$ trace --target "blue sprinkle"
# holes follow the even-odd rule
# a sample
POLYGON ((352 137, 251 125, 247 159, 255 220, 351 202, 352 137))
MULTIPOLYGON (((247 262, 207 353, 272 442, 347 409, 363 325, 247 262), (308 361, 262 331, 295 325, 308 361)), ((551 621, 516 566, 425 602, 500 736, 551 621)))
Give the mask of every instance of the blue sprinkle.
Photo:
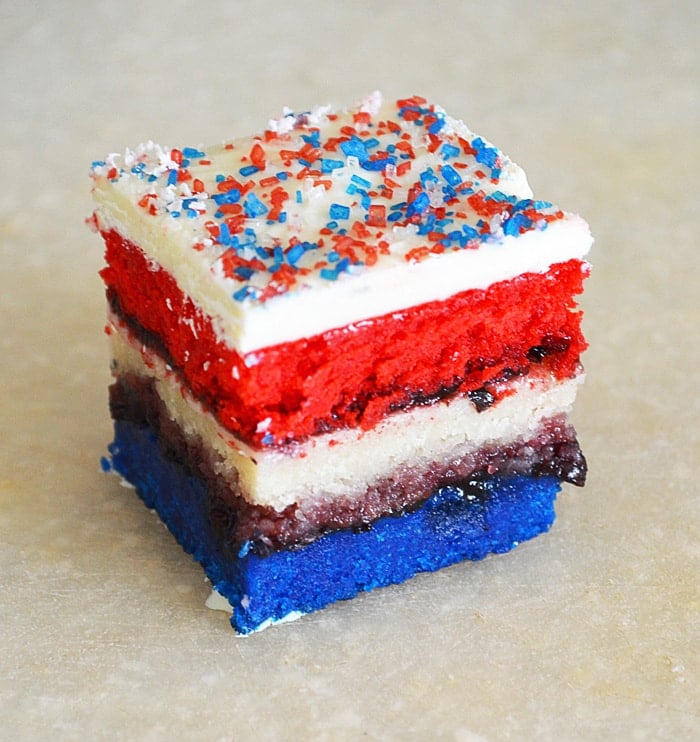
POLYGON ((295 265, 298 261, 304 254, 306 250, 304 243, 297 243, 288 250, 286 257, 288 264, 295 265))
POLYGON ((338 222, 334 220, 330 221, 326 223, 326 228, 333 230, 335 230, 338 226, 338 222))
POLYGON ((429 182, 433 182, 438 183, 438 178, 430 167, 423 171, 420 175, 421 184, 425 188, 429 182))
POLYGON ((249 192, 246 197, 243 204, 245 214, 250 218, 263 215, 268 212, 268 208, 254 193, 249 192))
POLYGON ((157 176, 154 174, 150 174, 148 178, 148 182, 153 182, 158 180, 158 176, 157 176))
POLYGON ((273 254, 276 262, 280 263, 284 262, 284 253, 282 247, 278 245, 274 247, 273 254))
POLYGON ((330 205, 329 214, 332 219, 348 219, 350 215, 350 207, 340 204, 334 203, 330 205))
POLYGON ((462 231, 467 239, 467 240, 471 240, 479 237, 479 232, 471 226, 467 225, 462 225, 462 231))
POLYGON ((337 274, 335 270, 331 269, 324 268, 320 270, 320 275, 323 279, 331 281, 337 280, 337 274))
POLYGON ((226 246, 231 244, 231 236, 229 228, 226 222, 221 222, 219 230, 219 235, 218 239, 219 243, 226 246))
POLYGON ((368 149, 372 149, 376 147, 380 144, 379 140, 375 138, 372 138, 364 140, 364 146, 368 149))
POLYGON ((362 194, 366 194, 366 192, 363 188, 358 188, 355 184, 351 183, 347 187, 345 192, 349 195, 362 194))
POLYGON ((460 154, 460 149, 456 146, 449 143, 444 143, 440 150, 444 159, 446 160, 451 158, 456 157, 460 154))
POLYGON ((418 234, 422 235, 427 234, 433 230, 435 226, 436 220, 435 214, 429 212, 425 218, 418 227, 418 234))
POLYGON ((217 183, 223 182, 226 179, 224 175, 222 174, 216 174, 215 179, 217 183))
POLYGON ((238 553, 238 557, 242 559, 244 557, 250 552, 252 546, 252 542, 250 540, 246 540, 240 548, 238 553))
POLYGON ((408 205, 406 213, 409 217, 423 212, 430 206, 430 200, 428 194, 423 191, 408 205))
POLYGON ((184 147, 182 151, 183 157, 188 158, 203 158, 206 156, 204 151, 199 150, 195 148, 188 147, 184 147))
POLYGON ((329 173, 337 169, 343 168, 345 164, 342 160, 322 159, 321 162, 321 169, 323 173, 329 173))
POLYGON ((236 291, 233 295, 234 300, 238 301, 242 301, 246 299, 250 295, 254 294, 254 289, 250 286, 247 285, 236 291))
POLYGON ((428 129, 429 134, 437 134, 445 125, 444 118, 440 117, 433 123, 432 123, 428 129))
POLYGON ((443 193, 445 201, 448 201, 456 197, 457 194, 455 189, 451 185, 447 185, 442 188, 443 193))
POLYGON ((261 443, 264 445, 270 445, 275 442, 274 441, 274 436, 270 433, 266 433, 264 437, 262 438, 261 443))
POLYGON ((512 211, 514 213, 532 208, 538 211, 546 210, 552 208, 553 204, 550 202, 541 200, 523 199, 515 204, 512 211))
POLYGON ((551 202, 540 200, 535 200, 532 202, 532 206, 534 209, 539 211, 549 209, 553 207, 553 205, 551 202))
MULTIPOLYGON (((106 161, 97 160, 92 162, 92 168, 101 167, 106 166, 106 161)), ((102 459, 105 460, 107 459, 102 459)))
POLYGON ((458 172, 450 165, 443 165, 441 171, 443 178, 452 186, 456 186, 462 182, 462 178, 458 172))
POLYGON ((283 171, 276 173, 276 175, 277 179, 281 181, 287 180, 289 176, 287 172, 283 171))
POLYGON ((372 184, 371 185, 371 181, 365 179, 355 174, 351 178, 351 183, 353 183, 364 188, 370 188, 372 184))
POLYGON ((371 205, 371 199, 369 195, 368 194, 364 194, 361 199, 361 207, 367 211, 371 205))
POLYGON ((240 266, 234 269, 234 273, 240 277, 246 280, 250 279, 254 275, 255 271, 251 268, 247 266, 240 266))
POLYGON ((111 471, 112 467, 111 461, 106 457, 102 456, 100 460, 100 464, 102 471, 106 473, 111 471))
POLYGON ((348 270, 350 266, 350 261, 348 257, 346 257, 339 261, 335 268, 337 274, 348 270))
POLYGON ((508 195, 498 189, 485 198, 485 200, 488 200, 500 202, 505 202, 514 204, 518 198, 513 195, 508 195))
POLYGON ((397 162, 395 157, 388 157, 384 159, 370 160, 361 163, 362 168, 369 171, 382 171, 386 169, 389 165, 393 165, 397 162))
POLYGON ((476 151, 475 157, 477 161, 491 168, 492 168, 496 165, 499 153, 497 149, 489 146, 480 137, 476 137, 471 143, 472 148, 476 151))
POLYGON ((340 256, 338 252, 334 250, 328 254, 327 258, 329 262, 337 262, 340 258, 340 256))
POLYGON ((503 223, 503 231, 505 235, 512 236, 517 236, 520 230, 518 224, 517 217, 508 220, 503 223))
POLYGON ((310 144, 317 149, 320 145, 320 130, 315 130, 306 135, 302 135, 302 138, 305 143, 310 144))
POLYGON ((503 230, 506 235, 517 236, 523 230, 529 229, 532 225, 532 220, 523 214, 521 213, 517 213, 503 223, 503 230))
POLYGON ((356 156, 361 163, 368 159, 368 154, 363 141, 357 136, 353 135, 350 139, 340 143, 340 148, 346 156, 356 156))
POLYGON ((303 166, 309 168, 314 164, 310 161, 305 159, 299 158, 296 160, 303 166))
POLYGON ((301 190, 297 190, 296 193, 296 203, 301 204, 302 202, 302 194, 301 190))
POLYGON ((190 218, 195 218, 199 216, 199 212, 193 209, 188 209, 186 213, 187 217, 190 218))
POLYGON ((283 223, 286 222, 287 218, 287 213, 286 211, 282 211, 279 215, 278 220, 279 223, 283 223))
POLYGON ((247 177, 256 173, 259 172, 259 168, 254 165, 249 165, 243 167, 239 169, 239 174, 242 176, 247 177))
POLYGON ((241 191, 237 188, 231 188, 231 189, 222 193, 213 194, 211 197, 214 202, 218 205, 238 203, 241 197, 241 191))
POLYGON ((387 221, 392 222, 400 220, 402 216, 401 212, 397 211, 394 212, 387 217, 387 221))
POLYGON ((177 170, 169 170, 168 174, 167 183, 167 184, 172 186, 177 184, 178 172, 177 170))

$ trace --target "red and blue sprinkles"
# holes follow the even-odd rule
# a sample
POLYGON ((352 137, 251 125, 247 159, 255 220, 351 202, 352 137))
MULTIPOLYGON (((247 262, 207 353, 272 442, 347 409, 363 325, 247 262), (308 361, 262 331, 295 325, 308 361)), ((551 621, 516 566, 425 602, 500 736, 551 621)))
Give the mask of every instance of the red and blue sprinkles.
POLYGON ((198 147, 164 148, 150 142, 134 152, 127 152, 119 165, 115 154, 92 164, 94 177, 116 182, 126 179, 139 182, 138 206, 149 216, 187 222, 194 230, 193 250, 206 251, 218 271, 239 285, 231 294, 236 302, 260 302, 314 282, 314 277, 330 282, 372 267, 384 256, 393 255, 414 263, 451 250, 477 249, 482 243, 519 235, 564 217, 551 203, 513 196, 502 179, 506 159, 499 151, 418 95, 380 107, 376 96, 355 111, 335 113, 326 108, 300 114, 288 113, 254 139, 236 140, 208 151, 198 147))

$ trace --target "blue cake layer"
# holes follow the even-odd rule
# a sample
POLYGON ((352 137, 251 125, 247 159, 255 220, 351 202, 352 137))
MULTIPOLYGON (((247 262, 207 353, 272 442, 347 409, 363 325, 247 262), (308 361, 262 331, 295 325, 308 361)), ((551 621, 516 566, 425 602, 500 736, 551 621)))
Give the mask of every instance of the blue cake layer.
POLYGON ((205 480, 189 474, 183 466, 163 456, 156 435, 150 428, 123 421, 115 421, 115 441, 110 447, 111 463, 105 463, 133 484, 148 507, 155 508, 184 550, 200 562, 216 590, 227 598, 233 607, 231 623, 238 632, 246 634, 287 617, 315 611, 337 600, 352 598, 361 591, 404 581, 420 571, 433 571, 465 559, 478 560, 490 553, 502 553, 547 530, 555 519, 554 504, 560 485, 557 477, 492 477, 465 489, 447 486, 434 493, 418 510, 398 516, 380 518, 368 531, 356 532, 345 530, 331 533, 306 546, 259 556, 249 551, 245 545, 232 553, 231 547, 221 541, 209 518, 209 500, 205 480))

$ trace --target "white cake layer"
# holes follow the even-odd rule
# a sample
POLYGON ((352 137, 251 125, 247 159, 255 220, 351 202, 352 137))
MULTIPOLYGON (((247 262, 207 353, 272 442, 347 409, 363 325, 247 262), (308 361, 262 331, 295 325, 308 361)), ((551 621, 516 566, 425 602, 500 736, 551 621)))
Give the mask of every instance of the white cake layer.
POLYGON ((121 157, 113 154, 93 167, 96 226, 115 231, 139 246, 151 261, 172 275, 180 287, 213 321, 219 337, 243 354, 450 296, 529 272, 542 273, 555 263, 586 256, 593 239, 581 217, 563 213, 545 202, 526 202, 532 195, 523 171, 507 157, 437 107, 414 106, 423 112, 420 126, 398 103, 383 104, 375 95, 354 111, 333 113, 323 108, 301 117, 288 116, 271 124, 265 134, 201 150, 175 151, 150 143, 121 157), (373 161, 349 153, 353 148, 386 158, 383 170, 374 169, 373 161), (309 140, 315 142, 308 160, 288 154, 310 148, 309 140), (244 188, 220 191, 230 177, 244 188), (236 227, 225 209, 239 210, 236 227), (356 130, 351 141, 341 131, 356 130), (220 203, 229 193, 235 203, 220 203), (525 211, 533 218, 522 221, 525 211))
POLYGON ((368 485, 406 467, 415 468, 466 455, 486 445, 495 446, 532 438, 544 420, 569 411, 583 376, 560 382, 548 376, 514 380, 507 384, 512 393, 480 414, 466 397, 393 414, 371 431, 346 430, 318 436, 289 448, 254 450, 239 441, 227 431, 182 387, 179 377, 154 354, 128 337, 127 331, 113 319, 111 340, 114 375, 134 374, 154 380, 157 393, 171 417, 186 434, 199 439, 208 450, 216 452, 214 464, 222 475, 232 479, 235 471, 243 494, 250 503, 272 507, 279 511, 294 503, 317 506, 329 498, 350 498, 363 495, 368 485))

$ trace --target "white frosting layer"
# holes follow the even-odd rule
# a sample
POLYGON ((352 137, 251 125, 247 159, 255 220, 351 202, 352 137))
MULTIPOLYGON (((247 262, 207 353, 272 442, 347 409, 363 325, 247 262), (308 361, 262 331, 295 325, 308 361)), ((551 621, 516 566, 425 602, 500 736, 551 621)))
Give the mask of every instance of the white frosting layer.
POLYGON ((177 376, 155 355, 131 342, 114 324, 111 338, 115 374, 133 373, 154 379, 157 392, 171 417, 186 434, 196 437, 217 454, 219 472, 229 478, 236 470, 243 495, 251 502, 281 510, 293 503, 319 504, 319 491, 325 497, 349 498, 363 494, 368 485, 403 467, 417 467, 472 452, 486 444, 497 445, 533 436, 543 420, 568 411, 573 404, 577 388, 583 377, 562 382, 549 378, 521 379, 508 383, 514 393, 479 414, 467 397, 393 414, 371 431, 346 430, 315 437, 293 449, 253 451, 230 434, 183 389, 177 376))
POLYGON ((149 258, 173 276, 182 290, 212 319, 221 339, 243 353, 351 324, 510 278, 525 272, 545 272, 554 263, 585 256, 593 240, 583 219, 534 200, 523 171, 503 154, 437 107, 414 101, 382 104, 376 95, 353 111, 335 113, 323 108, 298 117, 290 114, 271 124, 265 134, 202 150, 172 150, 149 143, 121 157, 112 155, 93 166, 97 226, 114 230, 141 247, 149 258))

